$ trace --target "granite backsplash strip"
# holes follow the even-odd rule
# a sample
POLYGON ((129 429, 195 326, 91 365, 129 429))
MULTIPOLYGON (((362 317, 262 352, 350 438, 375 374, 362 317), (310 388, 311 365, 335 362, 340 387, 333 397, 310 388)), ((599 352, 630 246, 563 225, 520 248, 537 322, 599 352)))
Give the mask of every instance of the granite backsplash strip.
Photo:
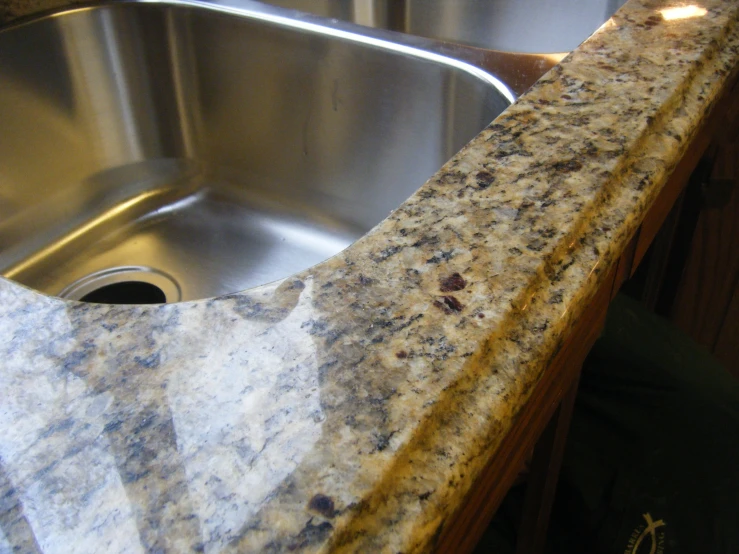
POLYGON ((661 14, 672 1, 633 0, 605 26, 503 114, 373 232, 335 258, 281 282, 221 298, 162 306, 132 307, 82 304, 50 298, 0 278, 0 430, 0 550, 93 552, 185 551, 226 552, 419 552, 426 551, 496 449, 550 359, 595 292, 605 272, 624 247, 724 87, 739 58, 739 5, 715 0, 694 3, 706 9, 702 16, 668 21, 661 14))

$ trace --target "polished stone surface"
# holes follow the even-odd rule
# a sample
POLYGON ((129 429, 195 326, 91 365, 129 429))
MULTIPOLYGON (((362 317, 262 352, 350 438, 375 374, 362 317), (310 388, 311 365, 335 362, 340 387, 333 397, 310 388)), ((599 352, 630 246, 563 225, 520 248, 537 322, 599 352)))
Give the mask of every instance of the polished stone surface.
POLYGON ((76 552, 425 551, 499 444, 551 356, 595 291, 604 271, 620 253, 685 150, 739 58, 739 3, 695 0, 702 16, 666 20, 662 14, 674 1, 632 0, 615 18, 521 98, 373 232, 333 259, 281 282, 217 299, 154 307, 87 305, 47 297, 0 279, 0 552, 76 552))

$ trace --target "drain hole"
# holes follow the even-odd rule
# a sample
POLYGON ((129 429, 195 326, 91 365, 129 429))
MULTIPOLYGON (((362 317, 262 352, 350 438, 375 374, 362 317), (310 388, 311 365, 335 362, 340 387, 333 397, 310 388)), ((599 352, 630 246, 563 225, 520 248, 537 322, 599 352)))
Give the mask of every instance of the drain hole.
POLYGON ((166 297, 164 292, 158 287, 152 284, 140 281, 124 281, 103 286, 90 292, 79 299, 84 302, 111 304, 161 304, 166 303, 166 297))

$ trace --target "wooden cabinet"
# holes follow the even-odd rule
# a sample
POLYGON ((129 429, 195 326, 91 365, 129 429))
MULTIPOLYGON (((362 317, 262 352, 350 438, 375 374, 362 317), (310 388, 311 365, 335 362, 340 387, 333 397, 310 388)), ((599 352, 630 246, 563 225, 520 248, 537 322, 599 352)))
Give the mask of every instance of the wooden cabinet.
MULTIPOLYGON (((675 324, 712 352, 739 379, 739 194, 736 190, 736 185, 739 180, 739 141, 718 145, 708 187, 715 187, 706 200, 699 216, 671 315, 675 324)), ((735 122, 734 129, 739 133, 735 122)))

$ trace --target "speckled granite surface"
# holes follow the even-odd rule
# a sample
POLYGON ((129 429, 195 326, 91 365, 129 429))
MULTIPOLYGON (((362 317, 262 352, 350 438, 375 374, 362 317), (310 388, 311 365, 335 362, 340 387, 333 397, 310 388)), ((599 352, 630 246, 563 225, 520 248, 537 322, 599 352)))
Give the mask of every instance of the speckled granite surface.
POLYGON ((739 5, 733 2, 695 1, 708 10, 703 17, 665 21, 659 13, 674 1, 633 0, 605 28, 539 82, 372 233, 334 259, 279 283, 213 300, 154 307, 122 307, 76 304, 46 297, 0 279, 0 551, 80 552, 425 551, 498 445, 550 357, 596 289, 604 269, 617 257, 689 142, 739 57, 739 5))

